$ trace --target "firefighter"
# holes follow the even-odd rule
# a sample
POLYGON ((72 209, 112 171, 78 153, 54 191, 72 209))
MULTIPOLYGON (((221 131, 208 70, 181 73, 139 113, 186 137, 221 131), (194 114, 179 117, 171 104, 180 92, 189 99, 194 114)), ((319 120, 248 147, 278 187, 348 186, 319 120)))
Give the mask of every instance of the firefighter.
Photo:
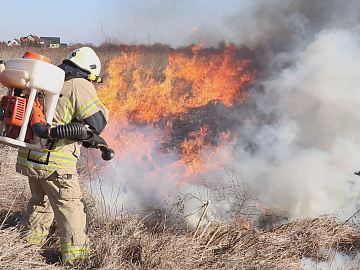
MULTIPOLYGON (((17 172, 28 176, 32 197, 28 204, 25 219, 25 226, 23 232, 24 239, 28 242, 35 244, 44 244, 54 218, 59 230, 61 245, 60 249, 62 261, 72 264, 84 261, 78 259, 89 259, 90 255, 89 242, 87 234, 87 220, 86 206, 81 194, 76 167, 82 144, 86 147, 92 146, 90 142, 86 144, 78 140, 68 139, 54 139, 50 138, 43 152, 23 148, 19 150, 16 168, 17 172)), ((82 47, 71 52, 59 67, 65 71, 65 81, 59 97, 51 127, 77 122, 87 126, 95 134, 100 134, 107 124, 109 112, 107 108, 100 102, 93 81, 100 82, 101 63, 95 52, 90 47, 82 47)))

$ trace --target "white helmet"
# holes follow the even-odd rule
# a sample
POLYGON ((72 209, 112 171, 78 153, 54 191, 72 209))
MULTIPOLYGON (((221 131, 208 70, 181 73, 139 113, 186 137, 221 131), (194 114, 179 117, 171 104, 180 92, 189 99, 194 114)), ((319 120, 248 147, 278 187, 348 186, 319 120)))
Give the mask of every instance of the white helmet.
POLYGON ((101 69, 101 64, 100 60, 94 51, 94 50, 89 47, 84 47, 76 49, 69 54, 66 59, 70 61, 78 67, 96 76, 99 76, 101 69))

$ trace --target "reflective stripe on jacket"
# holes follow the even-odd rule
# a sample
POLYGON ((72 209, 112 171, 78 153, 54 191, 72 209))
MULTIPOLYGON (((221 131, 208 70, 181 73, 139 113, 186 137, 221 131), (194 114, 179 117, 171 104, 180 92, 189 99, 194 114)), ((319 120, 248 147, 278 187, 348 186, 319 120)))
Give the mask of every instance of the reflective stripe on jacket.
MULTIPOLYGON (((46 178, 55 171, 61 174, 75 174, 77 161, 80 155, 81 142, 68 139, 61 139, 54 142, 50 152, 46 151, 37 151, 21 148, 18 152, 17 164, 16 168, 19 173, 37 178, 46 178)), ((95 88, 92 83, 84 79, 76 78, 65 82, 59 98, 52 123, 52 127, 69 123, 72 121, 77 121, 84 124, 84 119, 96 113, 101 112, 107 121, 109 113, 106 107, 100 102, 95 88)))

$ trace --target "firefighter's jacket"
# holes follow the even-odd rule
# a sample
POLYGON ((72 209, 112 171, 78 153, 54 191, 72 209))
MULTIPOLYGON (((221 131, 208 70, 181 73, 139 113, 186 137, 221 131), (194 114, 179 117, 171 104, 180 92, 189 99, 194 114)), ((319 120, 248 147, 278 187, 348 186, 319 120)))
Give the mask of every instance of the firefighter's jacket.
MULTIPOLYGON (((86 124, 98 134, 102 131, 108 121, 109 111, 99 100, 96 90, 92 83, 82 78, 74 78, 64 82, 64 85, 59 97, 52 124, 52 127, 69 123, 72 121, 77 121, 81 123, 86 124)), ((36 151, 23 148, 19 149, 16 168, 17 172, 33 178, 46 178, 56 171, 59 175, 68 174, 76 174, 76 166, 80 153, 80 148, 83 142, 67 139, 60 139, 48 142, 47 147, 51 151, 36 151)))

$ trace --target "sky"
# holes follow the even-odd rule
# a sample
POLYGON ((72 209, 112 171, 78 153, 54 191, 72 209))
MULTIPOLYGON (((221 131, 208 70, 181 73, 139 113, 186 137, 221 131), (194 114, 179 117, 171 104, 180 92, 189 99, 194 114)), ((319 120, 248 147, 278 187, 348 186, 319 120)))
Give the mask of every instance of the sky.
POLYGON ((185 0, 181 1, 175 0, 81 0, 76 1, 22 0, 3 0, 1 4, 3 22, 0 26, 0 41, 8 41, 14 38, 18 38, 32 34, 39 36, 55 36, 60 37, 62 43, 90 43, 98 45, 104 42, 110 42, 132 44, 152 44, 157 43, 168 44, 174 47, 196 43, 201 43, 202 35, 211 41, 220 42, 222 38, 226 38, 227 33, 223 26, 223 22, 226 17, 234 15, 238 9, 252 1, 240 0, 185 0), (217 37, 210 39, 212 35, 217 37))

